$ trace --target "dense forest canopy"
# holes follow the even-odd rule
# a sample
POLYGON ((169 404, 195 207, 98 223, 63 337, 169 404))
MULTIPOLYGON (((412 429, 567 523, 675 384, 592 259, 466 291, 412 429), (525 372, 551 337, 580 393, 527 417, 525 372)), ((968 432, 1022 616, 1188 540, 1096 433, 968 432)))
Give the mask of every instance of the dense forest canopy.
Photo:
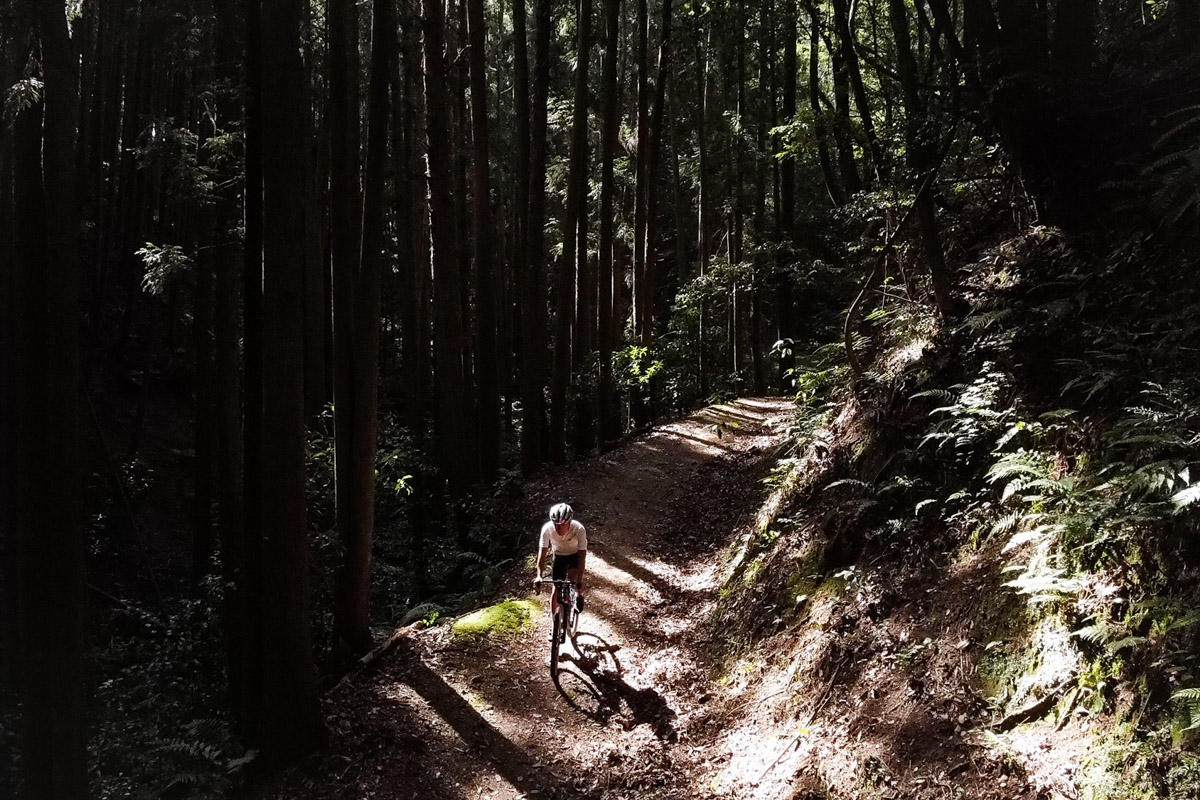
POLYGON ((151 663, 158 679, 204 687, 166 705, 180 720, 220 712, 224 738, 261 751, 260 764, 279 766, 319 745, 325 735, 317 684, 373 648, 373 626, 423 617, 433 599, 489 583, 519 542, 481 512, 526 476, 612 446, 625 435, 713 399, 782 393, 810 400, 838 375, 854 397, 871 397, 898 317, 928 341, 972 318, 978 330, 1000 320, 971 279, 993 245, 1032 227, 1097 237, 1096 252, 1122 250, 1121 276, 1157 263, 1194 264, 1200 197, 1199 5, 1191 0, 630 0, 370 0, 163 0, 0 0, 0 281, 2 626, 0 739, 21 756, 0 768, 0 786, 31 798, 117 796, 146 776, 112 767, 138 748, 138 731, 114 733, 121 658, 102 651, 130 608, 152 608, 150 631, 124 658, 151 663))

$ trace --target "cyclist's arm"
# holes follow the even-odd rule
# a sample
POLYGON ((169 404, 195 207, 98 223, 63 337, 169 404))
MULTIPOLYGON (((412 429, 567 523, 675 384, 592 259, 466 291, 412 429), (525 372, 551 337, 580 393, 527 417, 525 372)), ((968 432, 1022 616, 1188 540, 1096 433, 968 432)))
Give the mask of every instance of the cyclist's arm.
POLYGON ((581 593, 584 588, 585 565, 587 554, 586 550, 579 550, 578 571, 578 588, 581 593))
POLYGON ((535 578, 540 578, 543 574, 544 566, 546 557, 549 551, 549 547, 540 547, 538 554, 535 569, 535 578))

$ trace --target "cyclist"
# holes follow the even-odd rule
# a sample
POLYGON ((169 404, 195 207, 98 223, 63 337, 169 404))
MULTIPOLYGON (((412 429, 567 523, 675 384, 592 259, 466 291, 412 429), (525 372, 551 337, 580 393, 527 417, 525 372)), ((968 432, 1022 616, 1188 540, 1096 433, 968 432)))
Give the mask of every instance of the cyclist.
MULTIPOLYGON (((585 602, 583 596, 587 541, 585 526, 573 518, 573 510, 567 503, 558 503, 549 510, 549 521, 542 526, 534 582, 535 590, 540 591, 543 580, 542 575, 547 554, 552 553, 552 580, 569 579, 576 587, 576 610, 581 611, 585 602)), ((557 590, 551 596, 551 614, 555 613, 557 606, 557 590)))

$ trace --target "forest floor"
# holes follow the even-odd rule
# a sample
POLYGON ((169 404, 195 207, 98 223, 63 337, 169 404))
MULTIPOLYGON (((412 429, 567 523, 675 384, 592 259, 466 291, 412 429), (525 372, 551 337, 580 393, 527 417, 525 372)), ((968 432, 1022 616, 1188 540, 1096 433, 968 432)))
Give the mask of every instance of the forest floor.
MULTIPOLYGON (((999 563, 993 552, 943 571, 916 566, 899 572, 893 585, 866 580, 830 613, 815 607, 805 624, 731 658, 712 622, 731 548, 751 531, 767 491, 762 481, 785 445, 793 405, 787 399, 744 399, 665 424, 610 451, 539 475, 502 514, 526 521, 530 554, 546 507, 558 500, 570 501, 589 532, 587 606, 580 624, 577 652, 565 646, 557 685, 549 674, 548 613, 520 633, 465 637, 440 624, 399 641, 395 649, 324 695, 330 738, 324 749, 291 768, 256 796, 289 800, 439 798, 707 798, 924 797, 1033 798, 1045 789, 1031 782, 1018 754, 1002 760, 970 731, 989 714, 976 691, 972 655, 983 650, 970 630, 983 584, 992 582, 999 563)), ((531 570, 523 561, 497 596, 529 597, 531 570)))

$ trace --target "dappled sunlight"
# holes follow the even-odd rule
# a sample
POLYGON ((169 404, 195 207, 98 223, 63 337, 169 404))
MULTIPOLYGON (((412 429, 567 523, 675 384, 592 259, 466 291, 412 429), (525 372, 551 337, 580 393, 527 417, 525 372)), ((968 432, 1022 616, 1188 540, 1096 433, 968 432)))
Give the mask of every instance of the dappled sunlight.
MULTIPOLYGON (((584 609, 577 636, 559 648, 556 676, 550 673, 549 592, 529 593, 527 575, 515 577, 508 590, 509 607, 531 602, 532 625, 525 628, 488 624, 469 634, 455 635, 449 626, 433 627, 401 645, 378 674, 368 679, 370 731, 404 725, 420 732, 421 763, 407 761, 414 774, 429 773, 424 784, 384 767, 373 785, 380 800, 416 797, 443 800, 543 798, 602 798, 614 779, 633 787, 642 771, 658 775, 669 773, 670 745, 692 735, 688 727, 695 714, 715 702, 705 689, 711 668, 696 645, 713 602, 714 576, 722 544, 743 511, 726 512, 712 503, 695 503, 703 492, 719 500, 756 497, 764 465, 765 417, 782 418, 789 401, 764 401, 762 409, 732 404, 712 419, 698 419, 654 431, 622 449, 596 458, 593 468, 551 477, 547 488, 528 489, 540 509, 549 498, 567 497, 590 532, 584 609), (679 518, 680 511, 702 509, 694 522, 679 518), (728 454, 757 456, 728 462, 728 454)), ((404 753, 392 754, 390 734, 378 744, 380 752, 404 761, 404 753)), ((680 788, 695 776, 690 774, 671 777, 680 788)))
POLYGON ((888 378, 894 378, 904 372, 906 368, 920 359, 932 342, 932 335, 917 335, 902 345, 889 351, 878 367, 879 372, 888 378))

